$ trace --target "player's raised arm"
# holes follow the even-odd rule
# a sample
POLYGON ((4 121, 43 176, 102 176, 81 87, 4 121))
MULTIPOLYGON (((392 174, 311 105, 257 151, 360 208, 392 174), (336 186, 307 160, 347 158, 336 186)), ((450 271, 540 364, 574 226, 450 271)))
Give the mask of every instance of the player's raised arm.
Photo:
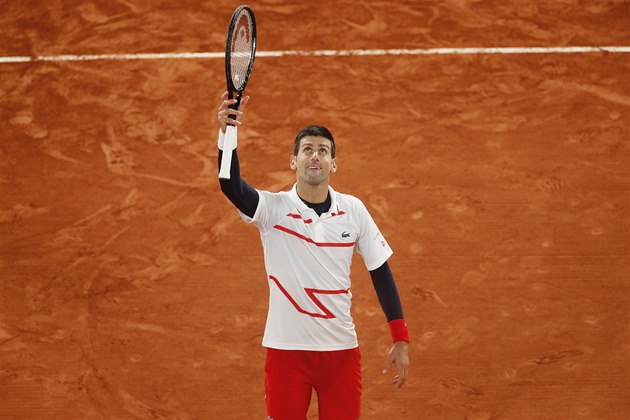
POLYGON ((224 148, 229 147, 232 152, 230 162, 229 175, 228 179, 220 177, 219 179, 222 191, 226 196, 241 212, 250 217, 254 216, 259 201, 258 192, 243 180, 240 175, 240 168, 236 149, 237 145, 237 132, 236 127, 241 126, 245 108, 249 100, 249 96, 243 97, 238 110, 231 109, 229 106, 236 103, 237 99, 228 99, 228 92, 225 92, 221 97, 222 102, 218 110, 217 116, 220 127, 218 145, 219 150, 218 159, 218 166, 221 168, 224 148), (225 137, 228 125, 233 126, 233 138, 226 142, 225 137))

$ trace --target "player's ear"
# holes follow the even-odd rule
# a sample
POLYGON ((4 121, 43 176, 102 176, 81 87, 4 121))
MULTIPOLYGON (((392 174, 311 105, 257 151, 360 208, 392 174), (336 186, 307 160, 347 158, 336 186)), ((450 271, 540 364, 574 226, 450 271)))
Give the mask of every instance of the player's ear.
POLYGON ((294 170, 294 172, 297 168, 296 163, 296 156, 292 155, 291 154, 290 161, 290 169, 294 170))
POLYGON ((337 162, 336 158, 333 158, 331 164, 331 168, 330 172, 333 173, 335 173, 337 169, 337 162))

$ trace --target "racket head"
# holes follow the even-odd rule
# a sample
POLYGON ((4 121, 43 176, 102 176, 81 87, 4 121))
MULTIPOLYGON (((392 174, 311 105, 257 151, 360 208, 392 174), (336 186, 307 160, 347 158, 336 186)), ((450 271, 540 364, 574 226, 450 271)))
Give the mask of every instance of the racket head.
POLYGON ((226 44, 225 57, 226 78, 229 95, 231 99, 236 95, 239 100, 248 82, 253 68, 256 46, 256 23, 254 14, 251 8, 245 5, 241 5, 235 9, 231 17, 226 44))

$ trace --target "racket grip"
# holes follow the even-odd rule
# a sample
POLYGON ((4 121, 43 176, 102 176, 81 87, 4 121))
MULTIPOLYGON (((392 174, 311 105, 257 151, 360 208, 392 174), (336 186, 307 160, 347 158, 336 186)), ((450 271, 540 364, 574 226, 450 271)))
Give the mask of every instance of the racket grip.
POLYGON ((233 151, 236 145, 236 127, 228 125, 225 132, 223 147, 223 151, 219 173, 219 179, 230 179, 231 162, 232 158, 233 151))
MULTIPOLYGON (((242 95, 241 93, 237 93, 236 98, 237 102, 228 106, 231 109, 238 111, 238 109, 239 109, 242 97, 242 95)), ((236 119, 238 117, 235 115, 229 115, 228 117, 232 119, 236 119)))

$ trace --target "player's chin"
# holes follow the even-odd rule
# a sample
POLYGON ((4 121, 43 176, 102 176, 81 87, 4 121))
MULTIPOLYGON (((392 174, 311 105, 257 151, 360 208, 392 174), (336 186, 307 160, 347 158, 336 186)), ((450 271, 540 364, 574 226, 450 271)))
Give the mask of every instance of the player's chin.
POLYGON ((307 170, 303 177, 304 181, 311 185, 318 185, 325 181, 328 177, 320 170, 307 170))

